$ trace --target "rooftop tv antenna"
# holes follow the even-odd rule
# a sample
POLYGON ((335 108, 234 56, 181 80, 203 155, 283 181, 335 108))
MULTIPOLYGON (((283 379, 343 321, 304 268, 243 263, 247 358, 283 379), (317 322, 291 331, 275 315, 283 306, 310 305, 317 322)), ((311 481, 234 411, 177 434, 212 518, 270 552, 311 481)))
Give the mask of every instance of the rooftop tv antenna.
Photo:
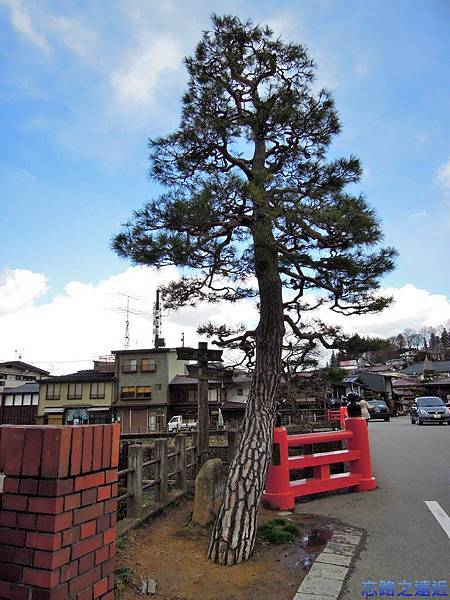
POLYGON ((130 343, 129 324, 129 301, 130 299, 128 295, 127 297, 126 315, 125 328, 124 345, 124 349, 128 351, 130 343))
POLYGON ((130 330, 130 315, 134 315, 142 317, 149 317, 148 312, 132 309, 130 306, 130 300, 140 301, 145 299, 144 298, 136 297, 126 293, 117 292, 115 295, 120 296, 126 298, 126 306, 113 307, 111 310, 119 312, 125 313, 125 320, 124 343, 124 349, 127 350, 129 349, 131 341, 130 330))

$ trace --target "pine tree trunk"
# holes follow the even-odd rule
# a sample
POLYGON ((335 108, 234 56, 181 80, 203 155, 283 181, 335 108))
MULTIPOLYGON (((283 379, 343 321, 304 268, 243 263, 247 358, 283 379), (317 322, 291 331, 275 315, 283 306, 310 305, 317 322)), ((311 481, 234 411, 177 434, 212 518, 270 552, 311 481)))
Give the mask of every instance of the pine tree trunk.
POLYGON ((281 283, 278 270, 277 257, 271 244, 273 239, 270 224, 263 219, 254 232, 255 252, 255 270, 259 284, 260 300, 260 319, 256 332, 256 358, 252 384, 247 403, 242 434, 238 450, 231 465, 223 499, 213 532, 207 557, 219 565, 234 565, 248 560, 253 553, 256 535, 257 516, 271 455, 272 439, 281 370, 281 355, 284 330, 281 283))

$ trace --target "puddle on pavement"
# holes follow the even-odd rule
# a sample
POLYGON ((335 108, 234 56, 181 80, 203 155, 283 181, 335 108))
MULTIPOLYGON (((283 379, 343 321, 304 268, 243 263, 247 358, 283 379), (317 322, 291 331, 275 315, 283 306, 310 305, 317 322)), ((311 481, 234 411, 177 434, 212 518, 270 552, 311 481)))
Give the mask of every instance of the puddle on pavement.
POLYGON ((315 559, 317 554, 320 552, 332 536, 332 530, 325 528, 314 528, 305 531, 296 542, 291 545, 289 549, 285 552, 284 556, 279 559, 283 566, 290 568, 299 568, 308 571, 315 559))
POLYGON ((314 553, 319 552, 322 548, 330 539, 332 535, 332 530, 325 528, 315 528, 305 533, 303 537, 302 544, 304 550, 309 553, 314 553))

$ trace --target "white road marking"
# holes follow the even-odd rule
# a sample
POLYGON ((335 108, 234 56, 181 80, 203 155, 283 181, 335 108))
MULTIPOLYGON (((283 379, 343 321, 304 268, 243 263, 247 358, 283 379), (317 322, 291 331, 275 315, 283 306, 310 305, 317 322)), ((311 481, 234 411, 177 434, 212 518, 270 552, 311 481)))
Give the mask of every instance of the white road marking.
POLYGON ((425 503, 428 508, 441 526, 449 538, 450 540, 450 518, 447 514, 442 508, 437 501, 425 501, 425 503))

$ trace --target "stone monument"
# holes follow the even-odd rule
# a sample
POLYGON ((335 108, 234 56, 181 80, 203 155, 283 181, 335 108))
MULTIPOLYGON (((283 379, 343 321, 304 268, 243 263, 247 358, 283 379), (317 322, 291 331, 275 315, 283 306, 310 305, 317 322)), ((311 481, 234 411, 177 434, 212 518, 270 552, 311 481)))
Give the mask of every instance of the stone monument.
POLYGON ((194 509, 192 517, 192 522, 198 526, 205 527, 214 521, 217 515, 221 499, 223 495, 225 483, 222 460, 217 458, 207 460, 201 468, 195 480, 195 496, 194 509))

